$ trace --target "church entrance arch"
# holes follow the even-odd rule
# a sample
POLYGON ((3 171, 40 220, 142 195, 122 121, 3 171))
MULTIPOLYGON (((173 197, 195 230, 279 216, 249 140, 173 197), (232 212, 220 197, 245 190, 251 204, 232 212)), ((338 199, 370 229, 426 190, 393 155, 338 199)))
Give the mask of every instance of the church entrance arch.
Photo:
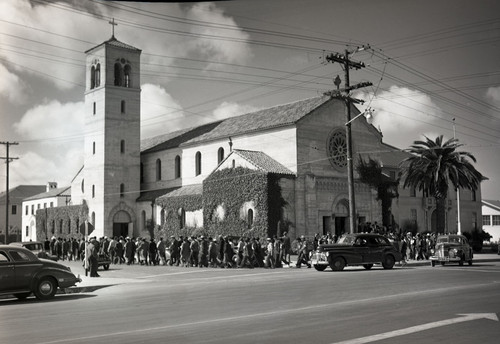
POLYGON ((117 238, 121 236, 125 238, 129 235, 128 233, 129 225, 131 222, 131 218, 129 214, 125 211, 124 210, 120 210, 114 215, 113 220, 113 237, 117 236, 117 238))
POLYGON ((335 235, 338 237, 348 232, 349 224, 349 203, 347 199, 343 198, 335 203, 332 216, 334 219, 335 235))

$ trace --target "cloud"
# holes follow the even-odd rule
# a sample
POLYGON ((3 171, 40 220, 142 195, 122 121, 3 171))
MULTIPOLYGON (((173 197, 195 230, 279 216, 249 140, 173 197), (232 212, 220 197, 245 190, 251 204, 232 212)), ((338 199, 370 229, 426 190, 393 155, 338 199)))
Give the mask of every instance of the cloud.
POLYGON ((26 90, 25 84, 23 82, 16 74, 10 72, 4 65, 0 63, 0 80, 3 80, 0 84, 0 96, 6 97, 10 102, 18 104, 23 102, 24 98, 24 93, 26 90))
POLYGON ((187 119, 181 106, 171 95, 167 93, 165 89, 159 85, 147 84, 142 84, 141 89, 141 138, 144 139, 174 131, 189 126, 193 126, 192 119, 187 119))
POLYGON ((500 105, 500 87, 489 87, 486 94, 487 98, 490 99, 498 105, 500 105))
POLYGON ((189 54, 193 53, 208 60, 223 62, 243 64, 252 57, 252 52, 247 42, 249 39, 249 35, 239 28, 233 18, 226 15, 212 3, 199 3, 190 8, 186 14, 187 19, 202 22, 214 23, 217 25, 191 25, 191 32, 200 36, 187 42, 188 52, 189 54), (220 28, 222 26, 227 28, 220 28))
POLYGON ((379 92, 374 99, 372 93, 356 92, 355 97, 365 100, 365 104, 359 107, 362 111, 368 106, 375 110, 373 118, 373 125, 381 130, 384 136, 384 142, 389 143, 401 148, 406 148, 416 140, 420 140, 425 135, 431 138, 435 138, 436 134, 436 125, 439 124, 442 111, 432 100, 429 96, 418 91, 403 87, 393 86, 388 89, 390 90, 379 92))
POLYGON ((17 133, 28 139, 40 141, 40 144, 47 144, 57 142, 72 141, 83 141, 84 102, 78 102, 75 103, 71 102, 63 104, 56 100, 53 100, 44 104, 35 106, 29 110, 22 116, 21 120, 13 125, 17 133))
POLYGON ((224 102, 218 106, 213 112, 213 117, 215 120, 219 119, 223 119, 227 118, 241 115, 253 112, 259 110, 259 108, 253 106, 247 105, 242 105, 232 102, 224 102))

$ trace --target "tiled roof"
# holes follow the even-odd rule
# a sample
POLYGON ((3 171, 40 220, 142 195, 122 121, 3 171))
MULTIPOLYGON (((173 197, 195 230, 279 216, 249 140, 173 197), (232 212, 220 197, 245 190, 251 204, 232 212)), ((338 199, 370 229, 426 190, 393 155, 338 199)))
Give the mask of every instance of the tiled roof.
POLYGON ((232 153, 238 155, 252 164, 261 171, 269 173, 283 174, 288 175, 294 175, 294 173, 283 165, 266 154, 260 151, 255 151, 235 149, 232 153))
POLYGON ((295 123, 315 109, 329 100, 329 97, 322 96, 303 100, 287 104, 277 106, 265 109, 255 112, 235 117, 228 118, 222 121, 211 130, 199 135, 184 143, 185 144, 195 143, 234 136, 288 125, 295 123))
POLYGON ((84 52, 86 53, 102 45, 106 44, 121 48, 122 48, 135 51, 141 51, 141 50, 137 48, 117 40, 113 35, 110 39, 84 52))
POLYGON ((177 147, 184 145, 224 138, 288 125, 295 123, 318 107, 330 100, 329 97, 322 96, 294 102, 265 109, 239 116, 229 118, 211 123, 198 126, 194 128, 186 129, 148 139, 141 142, 141 152, 146 153, 177 147))
POLYGON ((498 210, 500 210, 500 201, 498 200, 482 200, 482 203, 487 206, 489 206, 498 210))
POLYGON ((68 186, 67 187, 57 188, 50 189, 48 192, 44 192, 25 199, 25 201, 28 201, 40 199, 55 197, 71 197, 71 188, 72 187, 68 186))
MULTIPOLYGON (((20 185, 8 190, 9 191, 9 198, 10 202, 14 202, 14 199, 18 199, 22 200, 26 198, 40 193, 46 190, 46 185, 20 185)), ((3 200, 6 196, 6 192, 2 192, 1 194, 0 192, 0 199, 2 199, 3 200)))
POLYGON ((153 201, 159 197, 164 195, 178 188, 179 187, 173 187, 171 188, 167 188, 152 190, 141 192, 140 196, 137 200, 137 202, 152 201, 153 201))
POLYGON ((192 185, 186 185, 172 191, 158 198, 167 198, 183 196, 194 195, 201 195, 203 191, 203 185, 201 184, 196 184, 192 185))
POLYGON ((399 167, 399 163, 405 159, 411 156, 411 154, 400 149, 383 143, 383 144, 387 149, 380 153, 380 159, 383 166, 384 167, 390 167, 397 168, 399 167))

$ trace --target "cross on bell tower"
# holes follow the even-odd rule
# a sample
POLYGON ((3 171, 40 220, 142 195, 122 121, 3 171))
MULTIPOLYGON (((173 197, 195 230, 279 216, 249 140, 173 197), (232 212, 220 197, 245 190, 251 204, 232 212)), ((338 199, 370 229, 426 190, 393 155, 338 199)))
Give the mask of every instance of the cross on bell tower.
POLYGON ((115 22, 114 18, 112 18, 112 20, 108 22, 112 27, 112 38, 114 38, 114 32, 115 26, 119 25, 116 23, 115 22))

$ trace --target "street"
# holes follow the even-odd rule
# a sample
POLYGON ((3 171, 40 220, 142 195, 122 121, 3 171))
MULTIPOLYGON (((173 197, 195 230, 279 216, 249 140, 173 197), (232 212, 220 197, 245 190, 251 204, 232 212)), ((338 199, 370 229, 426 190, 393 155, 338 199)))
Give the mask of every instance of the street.
MULTIPOLYGON (((500 262, 494 261, 470 266, 408 266, 385 270, 379 267, 368 270, 353 267, 341 272, 318 272, 313 269, 209 269, 156 266, 111 266, 110 271, 100 271, 103 283, 114 278, 121 284, 104 287, 88 293, 58 295, 50 302, 40 302, 33 298, 22 302, 12 299, 0 300, 0 343, 167 343, 326 343, 427 343, 431 342, 454 343, 497 343, 500 335, 500 324, 497 317, 500 312, 500 262)), ((72 270, 80 274, 79 263, 72 262, 72 270)))

